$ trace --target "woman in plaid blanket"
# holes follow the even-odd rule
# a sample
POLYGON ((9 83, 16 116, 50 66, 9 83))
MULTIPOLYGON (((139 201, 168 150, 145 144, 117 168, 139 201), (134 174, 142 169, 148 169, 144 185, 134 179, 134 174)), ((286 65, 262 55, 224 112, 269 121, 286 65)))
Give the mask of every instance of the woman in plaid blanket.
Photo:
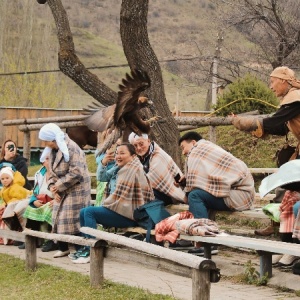
MULTIPOLYGON (((102 206, 98 207, 93 206, 85 208, 80 211, 80 225, 97 229, 97 224, 100 224, 105 227, 112 227, 123 228, 137 226, 137 222, 133 219, 133 213, 136 208, 154 199, 154 195, 149 182, 144 172, 143 167, 136 155, 134 147, 127 142, 117 146, 115 157, 116 164, 119 168, 117 175, 116 188, 110 195, 107 189, 102 206)), ((74 253, 69 255, 73 262, 78 264, 89 263, 90 259, 90 251, 89 247, 84 247, 74 253)))

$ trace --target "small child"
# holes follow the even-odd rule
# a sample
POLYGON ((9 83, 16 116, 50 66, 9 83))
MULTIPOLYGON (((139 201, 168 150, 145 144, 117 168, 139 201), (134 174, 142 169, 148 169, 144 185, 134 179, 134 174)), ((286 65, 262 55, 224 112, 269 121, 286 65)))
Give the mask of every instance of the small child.
POLYGON ((29 199, 25 199, 32 193, 23 187, 25 183, 25 179, 18 170, 14 172, 11 167, 5 167, 0 170, 0 179, 3 186, 0 191, 0 197, 3 201, 2 207, 5 207, 4 212, 2 216, 2 219, 11 230, 18 230, 22 229, 19 218, 23 219, 21 213, 20 215, 16 214, 15 209, 16 205, 21 201, 19 200, 24 200, 24 206, 27 207, 29 199))

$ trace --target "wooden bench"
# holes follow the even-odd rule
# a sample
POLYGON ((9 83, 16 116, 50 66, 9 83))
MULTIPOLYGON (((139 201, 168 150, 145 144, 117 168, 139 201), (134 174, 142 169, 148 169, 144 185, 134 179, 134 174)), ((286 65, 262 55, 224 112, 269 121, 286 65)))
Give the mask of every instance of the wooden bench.
POLYGON ((181 234, 179 239, 191 241, 196 242, 201 242, 201 244, 204 248, 204 257, 211 258, 211 246, 216 245, 222 245, 230 247, 239 248, 246 248, 254 250, 259 254, 260 260, 260 278, 267 275, 270 279, 272 276, 272 254, 287 254, 297 256, 299 257, 300 249, 298 244, 287 243, 279 241, 261 239, 231 235, 222 234, 214 237, 190 236, 181 234))
POLYGON ((104 259, 108 259, 114 257, 122 258, 126 263, 131 261, 148 266, 159 268, 163 265, 166 266, 165 271, 172 272, 173 268, 180 266, 184 268, 185 276, 192 277, 192 299, 206 300, 210 300, 210 292, 211 282, 218 282, 220 279, 220 271, 211 259, 196 257, 186 253, 179 253, 172 250, 143 242, 131 239, 114 234, 86 227, 82 227, 80 231, 95 237, 95 239, 86 239, 82 237, 60 234, 48 233, 26 229, 22 232, 17 232, 0 229, 0 236, 21 241, 25 241, 26 263, 26 269, 34 271, 37 267, 37 261, 36 238, 41 238, 88 246, 91 246, 90 257, 90 282, 92 287, 99 287, 103 284, 104 278, 104 259))

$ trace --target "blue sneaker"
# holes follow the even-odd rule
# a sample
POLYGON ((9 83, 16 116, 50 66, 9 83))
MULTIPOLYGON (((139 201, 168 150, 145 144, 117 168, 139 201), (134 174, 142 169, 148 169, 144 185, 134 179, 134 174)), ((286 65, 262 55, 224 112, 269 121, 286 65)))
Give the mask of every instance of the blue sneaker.
POLYGON ((79 257, 77 259, 72 261, 74 263, 78 264, 82 264, 89 263, 90 261, 90 248, 86 247, 80 252, 79 257))
POLYGON ((71 260, 75 260, 78 259, 78 258, 83 250, 86 248, 84 247, 81 248, 75 252, 74 253, 70 253, 68 256, 71 260))

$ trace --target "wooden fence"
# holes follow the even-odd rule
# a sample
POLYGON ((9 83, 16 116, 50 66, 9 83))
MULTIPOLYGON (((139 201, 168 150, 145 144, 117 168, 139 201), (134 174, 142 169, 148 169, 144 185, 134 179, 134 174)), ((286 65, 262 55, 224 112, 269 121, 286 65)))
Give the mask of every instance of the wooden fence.
POLYGON ((185 271, 185 277, 192 277, 192 300, 210 300, 210 292, 211 282, 218 282, 220 279, 220 273, 216 265, 212 260, 199 257, 182 252, 171 250, 167 248, 132 239, 115 234, 85 227, 81 227, 81 232, 93 236, 97 239, 87 239, 75 236, 42 232, 26 229, 22 232, 15 232, 7 230, 0 230, 0 236, 24 241, 26 246, 26 268, 29 270, 36 270, 37 266, 37 261, 36 238, 40 238, 66 242, 74 244, 91 246, 90 257, 90 283, 92 287, 98 287, 102 285, 104 280, 104 259, 116 257, 122 257, 123 261, 130 262, 141 263, 146 266, 150 266, 158 269, 165 264, 164 270, 174 273, 173 269, 182 266, 185 271))

